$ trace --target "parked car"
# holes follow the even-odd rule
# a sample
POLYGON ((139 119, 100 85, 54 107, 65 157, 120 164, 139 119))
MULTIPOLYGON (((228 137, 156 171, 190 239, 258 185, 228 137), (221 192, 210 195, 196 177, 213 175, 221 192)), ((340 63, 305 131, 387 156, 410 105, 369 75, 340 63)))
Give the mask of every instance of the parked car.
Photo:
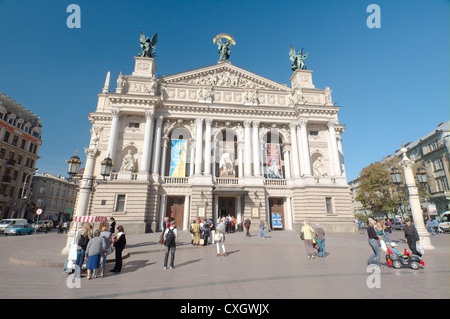
POLYGON ((9 226, 17 223, 26 224, 27 224, 27 220, 25 219, 4 219, 0 221, 0 233, 4 233, 5 228, 9 226))
POLYGON ((5 235, 16 235, 29 234, 33 234, 35 230, 33 226, 29 224, 21 224, 17 223, 13 225, 11 225, 5 228, 5 235))
POLYGON ((396 222, 390 227, 393 229, 399 230, 403 230, 406 225, 405 223, 400 222, 396 222))
POLYGON ((440 218, 439 227, 442 232, 450 232, 450 211, 447 211, 443 213, 443 214, 440 218))
POLYGON ((37 223, 33 224, 34 227, 36 232, 41 231, 48 233, 46 232, 48 232, 48 228, 46 223, 44 222, 46 221, 40 221, 37 223))

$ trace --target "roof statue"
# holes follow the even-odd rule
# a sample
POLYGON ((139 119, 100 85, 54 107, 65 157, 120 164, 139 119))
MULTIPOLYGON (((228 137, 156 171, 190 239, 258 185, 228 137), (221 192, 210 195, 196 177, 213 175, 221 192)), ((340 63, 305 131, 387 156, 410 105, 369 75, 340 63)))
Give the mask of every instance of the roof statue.
POLYGON ((299 54, 295 54, 295 50, 291 45, 289 55, 290 55, 290 59, 292 62, 291 67, 292 71, 294 71, 298 69, 306 69, 306 65, 305 65, 304 61, 309 55, 309 53, 303 54, 303 48, 297 53, 299 54))
POLYGON ((154 58, 155 56, 155 46, 156 48, 158 34, 156 32, 151 39, 147 37, 147 39, 141 30, 140 32, 140 45, 142 49, 142 53, 138 53, 140 57, 145 57, 154 58))
POLYGON ((219 60, 219 62, 227 61, 229 59, 231 51, 231 44, 235 45, 235 41, 232 36, 231 36, 227 34, 223 33, 218 35, 213 39, 213 43, 217 43, 219 51, 218 51, 220 55, 219 60), (224 43, 222 40, 223 38, 227 39, 224 43))

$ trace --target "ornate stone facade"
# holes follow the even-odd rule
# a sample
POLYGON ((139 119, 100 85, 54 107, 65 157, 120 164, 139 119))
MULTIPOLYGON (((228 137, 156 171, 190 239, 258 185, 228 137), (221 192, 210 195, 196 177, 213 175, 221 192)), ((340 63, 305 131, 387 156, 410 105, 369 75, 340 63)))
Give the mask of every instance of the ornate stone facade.
MULTIPOLYGON (((354 231, 351 198, 345 175, 341 139, 345 127, 338 122, 338 106, 333 105, 330 88, 318 89, 312 84, 312 70, 296 70, 290 78, 292 87, 280 84, 233 65, 229 61, 173 75, 155 77, 155 59, 136 57, 136 66, 132 75, 120 75, 115 93, 109 93, 109 82, 99 96, 97 110, 91 113, 89 118, 93 127, 101 128, 98 140, 98 150, 102 155, 111 157, 115 164, 109 181, 96 186, 87 214, 112 216, 130 232, 159 231, 164 216, 173 216, 177 222, 179 229, 187 230, 191 221, 198 217, 217 218, 224 214, 234 215, 240 224, 247 218, 254 219, 264 218, 272 228, 283 230, 299 229, 306 218, 313 223, 320 222, 327 231, 354 231), (274 216, 280 217, 281 223, 275 221, 274 216)), ((94 175, 100 176, 100 160, 96 161, 94 175)))

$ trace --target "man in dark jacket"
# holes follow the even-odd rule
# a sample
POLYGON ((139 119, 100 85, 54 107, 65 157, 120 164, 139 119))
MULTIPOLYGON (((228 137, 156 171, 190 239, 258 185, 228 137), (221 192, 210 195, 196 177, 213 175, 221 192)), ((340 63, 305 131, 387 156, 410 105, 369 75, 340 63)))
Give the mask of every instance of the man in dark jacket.
POLYGON ((416 228, 413 223, 412 225, 411 219, 407 219, 406 221, 406 225, 404 229, 405 237, 407 241, 408 245, 411 250, 413 254, 421 256, 417 251, 416 248, 416 243, 420 241, 420 239, 416 228))
POLYGON ((249 228, 250 230, 251 221, 250 219, 246 219, 244 223, 244 227, 246 228, 246 236, 250 237, 249 228))

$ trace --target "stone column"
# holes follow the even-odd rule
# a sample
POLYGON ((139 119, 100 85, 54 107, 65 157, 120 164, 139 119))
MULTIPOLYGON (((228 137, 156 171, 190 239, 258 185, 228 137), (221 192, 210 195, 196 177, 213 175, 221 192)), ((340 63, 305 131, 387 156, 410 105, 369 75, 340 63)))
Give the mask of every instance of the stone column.
POLYGON ((289 147, 285 146, 283 150, 284 156, 284 160, 285 174, 284 178, 289 179, 291 178, 290 160, 290 151, 289 147))
POLYGON ((152 152, 152 143, 154 120, 154 112, 152 111, 146 111, 145 114, 146 119, 146 123, 144 139, 144 144, 143 155, 142 160, 141 171, 144 171, 149 172, 152 152))
POLYGON ((184 209, 183 220, 183 230, 188 230, 189 228, 189 223, 190 217, 189 219, 190 203, 190 197, 189 195, 185 195, 184 209))
POLYGON ((244 154, 245 158, 245 164, 244 162, 245 168, 245 176, 251 176, 252 174, 251 165, 252 161, 251 142, 251 121, 247 120, 245 122, 244 120, 245 136, 245 150, 244 154))
POLYGON ((166 194, 162 194, 163 195, 160 195, 160 215, 159 222, 160 228, 162 231, 163 227, 163 223, 165 215, 166 201, 166 194))
POLYGON ((329 121, 327 125, 328 125, 329 133, 329 137, 330 149, 331 159, 333 171, 335 176, 341 176, 341 171, 339 163, 339 157, 337 145, 337 141, 335 132, 335 128, 336 122, 334 121, 329 121))
POLYGON ((113 116, 111 127, 111 129, 109 139, 107 152, 108 152, 107 156, 108 156, 114 161, 112 162, 116 162, 116 147, 119 131, 119 124, 120 110, 114 108, 111 112, 113 116))
POLYGON ((261 150, 260 152, 259 133, 259 127, 260 121, 253 121, 253 149, 254 161, 253 166, 254 176, 261 176, 261 169, 260 156, 261 150))
POLYGON ((290 230, 292 230, 293 226, 293 221, 291 205, 291 201, 290 197, 286 197, 285 200, 285 208, 286 206, 285 212, 285 216, 287 216, 287 223, 286 228, 290 230))
POLYGON ((191 137, 191 142, 190 149, 191 147, 190 161, 190 165, 189 176, 195 175, 194 174, 194 166, 195 150, 195 146, 193 142, 193 140, 191 137))
POLYGON ((295 123, 290 123, 289 125, 290 129, 291 141, 292 153, 291 151, 293 162, 293 172, 294 178, 300 177, 300 173, 299 168, 300 168, 299 161, 299 156, 297 140, 296 135, 296 128, 297 124, 295 123))
POLYGON ((308 176, 312 175, 310 159, 309 145, 308 140, 307 130, 306 126, 308 121, 305 119, 300 119, 298 124, 299 124, 301 140, 303 158, 302 156, 302 159, 304 163, 303 167, 303 171, 304 175, 308 176))
POLYGON ((195 156, 195 175, 201 175, 202 171, 202 141, 202 132, 203 118, 197 118, 196 121, 196 135, 195 156))
POLYGON ((163 138, 163 147, 162 154, 161 167, 161 171, 160 175, 163 176, 165 176, 166 166, 166 160, 167 156, 168 144, 170 140, 167 136, 163 138))
POLYGON ((243 168, 244 162, 244 157, 243 159, 244 153, 244 146, 242 141, 238 142, 238 166, 239 164, 238 177, 240 178, 244 176, 244 166, 243 168))
POLYGON ((242 223, 242 219, 241 200, 241 196, 237 196, 236 199, 236 223, 238 224, 242 223))
POLYGON ((162 130, 163 116, 158 116, 156 126, 156 132, 154 144, 155 145, 154 149, 153 164, 153 171, 152 169, 153 174, 159 174, 161 154, 161 138, 162 130))
POLYGON ((206 175, 211 175, 211 129, 212 119, 208 118, 204 120, 206 125, 205 130, 205 143, 204 162, 205 162, 204 173, 206 175))

